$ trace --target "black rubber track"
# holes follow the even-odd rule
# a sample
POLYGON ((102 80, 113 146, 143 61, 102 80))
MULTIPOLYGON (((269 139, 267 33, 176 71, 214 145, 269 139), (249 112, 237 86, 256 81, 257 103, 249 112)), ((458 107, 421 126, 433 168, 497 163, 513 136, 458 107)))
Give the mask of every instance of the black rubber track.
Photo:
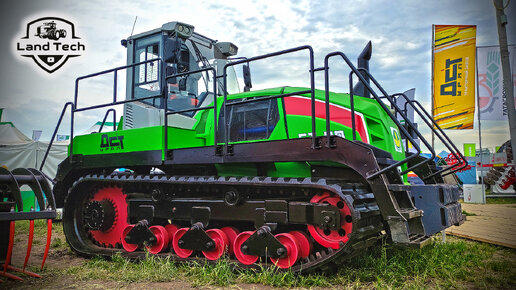
MULTIPOLYGON (((64 207, 63 216, 63 225, 66 238, 72 249, 79 254, 88 257, 101 255, 109 257, 118 252, 129 258, 145 258, 145 251, 129 253, 121 249, 106 248, 95 245, 89 238, 80 218, 84 202, 97 190, 104 187, 115 186, 121 187, 124 193, 141 192, 148 192, 157 186, 168 191, 178 192, 180 197, 203 197, 209 199, 213 199, 214 192, 221 192, 229 187, 245 188, 247 196, 255 200, 259 197, 265 199, 277 198, 281 196, 289 196, 289 201, 294 197, 304 201, 308 200, 314 195, 325 192, 337 195, 346 202, 351 211, 353 220, 353 229, 348 241, 336 250, 318 247, 310 256, 297 262, 290 270, 297 272, 328 271, 352 257, 362 253, 368 248, 376 243, 385 233, 381 216, 373 194, 368 192, 366 184, 340 184, 336 182, 331 182, 323 178, 303 178, 237 177, 142 175, 88 175, 77 180, 69 191, 64 207)), ((204 260, 203 256, 182 259, 171 253, 159 253, 158 256, 172 256, 176 261, 195 260, 204 260)), ((271 265, 271 261, 264 261, 262 265, 271 265)), ((240 267, 250 267, 241 264, 235 259, 240 267)))

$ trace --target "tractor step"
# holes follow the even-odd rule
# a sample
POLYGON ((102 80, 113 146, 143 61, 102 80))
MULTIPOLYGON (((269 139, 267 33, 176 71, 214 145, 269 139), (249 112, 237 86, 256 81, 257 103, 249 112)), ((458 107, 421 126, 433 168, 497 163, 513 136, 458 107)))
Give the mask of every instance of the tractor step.
POLYGON ((422 210, 416 209, 403 209, 399 211, 402 216, 408 220, 409 219, 413 219, 418 217, 422 217, 424 213, 422 210))
POLYGON ((429 244, 431 241, 432 240, 430 236, 420 235, 413 234, 409 236, 409 241, 408 246, 414 248, 421 248, 429 244))

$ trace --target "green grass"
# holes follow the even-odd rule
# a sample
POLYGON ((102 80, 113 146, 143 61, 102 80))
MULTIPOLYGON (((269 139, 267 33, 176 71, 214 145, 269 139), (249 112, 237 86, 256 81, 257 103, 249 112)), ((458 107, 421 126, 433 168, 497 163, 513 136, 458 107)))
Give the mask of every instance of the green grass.
POLYGON ((489 204, 516 204, 516 198, 486 198, 486 203, 489 204))
POLYGON ((467 216, 477 216, 477 214, 468 212, 466 210, 462 210, 462 214, 466 215, 467 216))
POLYGON ((275 268, 265 267, 257 270, 247 269, 234 269, 234 264, 227 259, 223 259, 214 264, 204 263, 193 263, 183 264, 175 263, 167 258, 162 259, 151 255, 139 262, 132 262, 118 255, 109 260, 96 258, 85 261, 82 265, 69 267, 61 272, 80 280, 106 280, 124 283, 147 282, 188 281, 194 286, 226 286, 244 283, 259 284, 277 287, 363 287, 386 288, 425 288, 429 287, 450 288, 467 288, 471 287, 490 288, 513 288, 516 284, 516 251, 476 242, 470 242, 450 237, 448 243, 444 244, 436 242, 422 249, 410 249, 388 245, 377 246, 364 255, 355 258, 345 265, 340 265, 336 273, 326 274, 299 275, 290 271, 282 272, 275 268))

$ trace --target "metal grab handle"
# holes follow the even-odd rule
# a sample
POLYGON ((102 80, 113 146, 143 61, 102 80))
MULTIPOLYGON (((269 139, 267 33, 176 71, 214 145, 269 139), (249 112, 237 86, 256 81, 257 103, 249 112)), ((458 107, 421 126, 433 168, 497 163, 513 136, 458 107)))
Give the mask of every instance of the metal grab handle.
POLYGON ((116 113, 115 109, 112 108, 107 110, 104 117, 100 127, 99 129, 99 133, 102 132, 103 127, 110 112, 113 112, 113 131, 116 131, 116 113))
MULTIPOLYGON (((67 102, 64 106, 63 108, 52 136, 51 138, 43 159, 41 164, 39 170, 42 171, 50 150, 53 144, 54 138, 55 140, 56 135, 61 123, 67 108, 69 107, 67 106, 71 106, 73 112, 74 107, 75 107, 74 103, 70 102, 67 102)), ((72 143, 72 140, 69 141, 72 143)))

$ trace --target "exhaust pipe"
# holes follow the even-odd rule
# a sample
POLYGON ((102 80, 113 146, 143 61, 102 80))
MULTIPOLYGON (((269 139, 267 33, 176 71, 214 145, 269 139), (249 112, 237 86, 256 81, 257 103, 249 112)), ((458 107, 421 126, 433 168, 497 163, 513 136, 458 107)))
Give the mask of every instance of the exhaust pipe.
MULTIPOLYGON (((368 71, 369 71, 369 60, 371 59, 372 51, 372 45, 371 41, 369 41, 361 53, 358 58, 357 65, 358 68, 362 68, 368 71)), ((368 98, 370 97, 370 92, 366 89, 364 84, 360 80, 353 88, 354 95, 357 95, 362 96, 368 98)), ((364 72, 360 72, 364 77, 366 80, 367 84, 371 83, 370 82, 369 78, 364 72)))

